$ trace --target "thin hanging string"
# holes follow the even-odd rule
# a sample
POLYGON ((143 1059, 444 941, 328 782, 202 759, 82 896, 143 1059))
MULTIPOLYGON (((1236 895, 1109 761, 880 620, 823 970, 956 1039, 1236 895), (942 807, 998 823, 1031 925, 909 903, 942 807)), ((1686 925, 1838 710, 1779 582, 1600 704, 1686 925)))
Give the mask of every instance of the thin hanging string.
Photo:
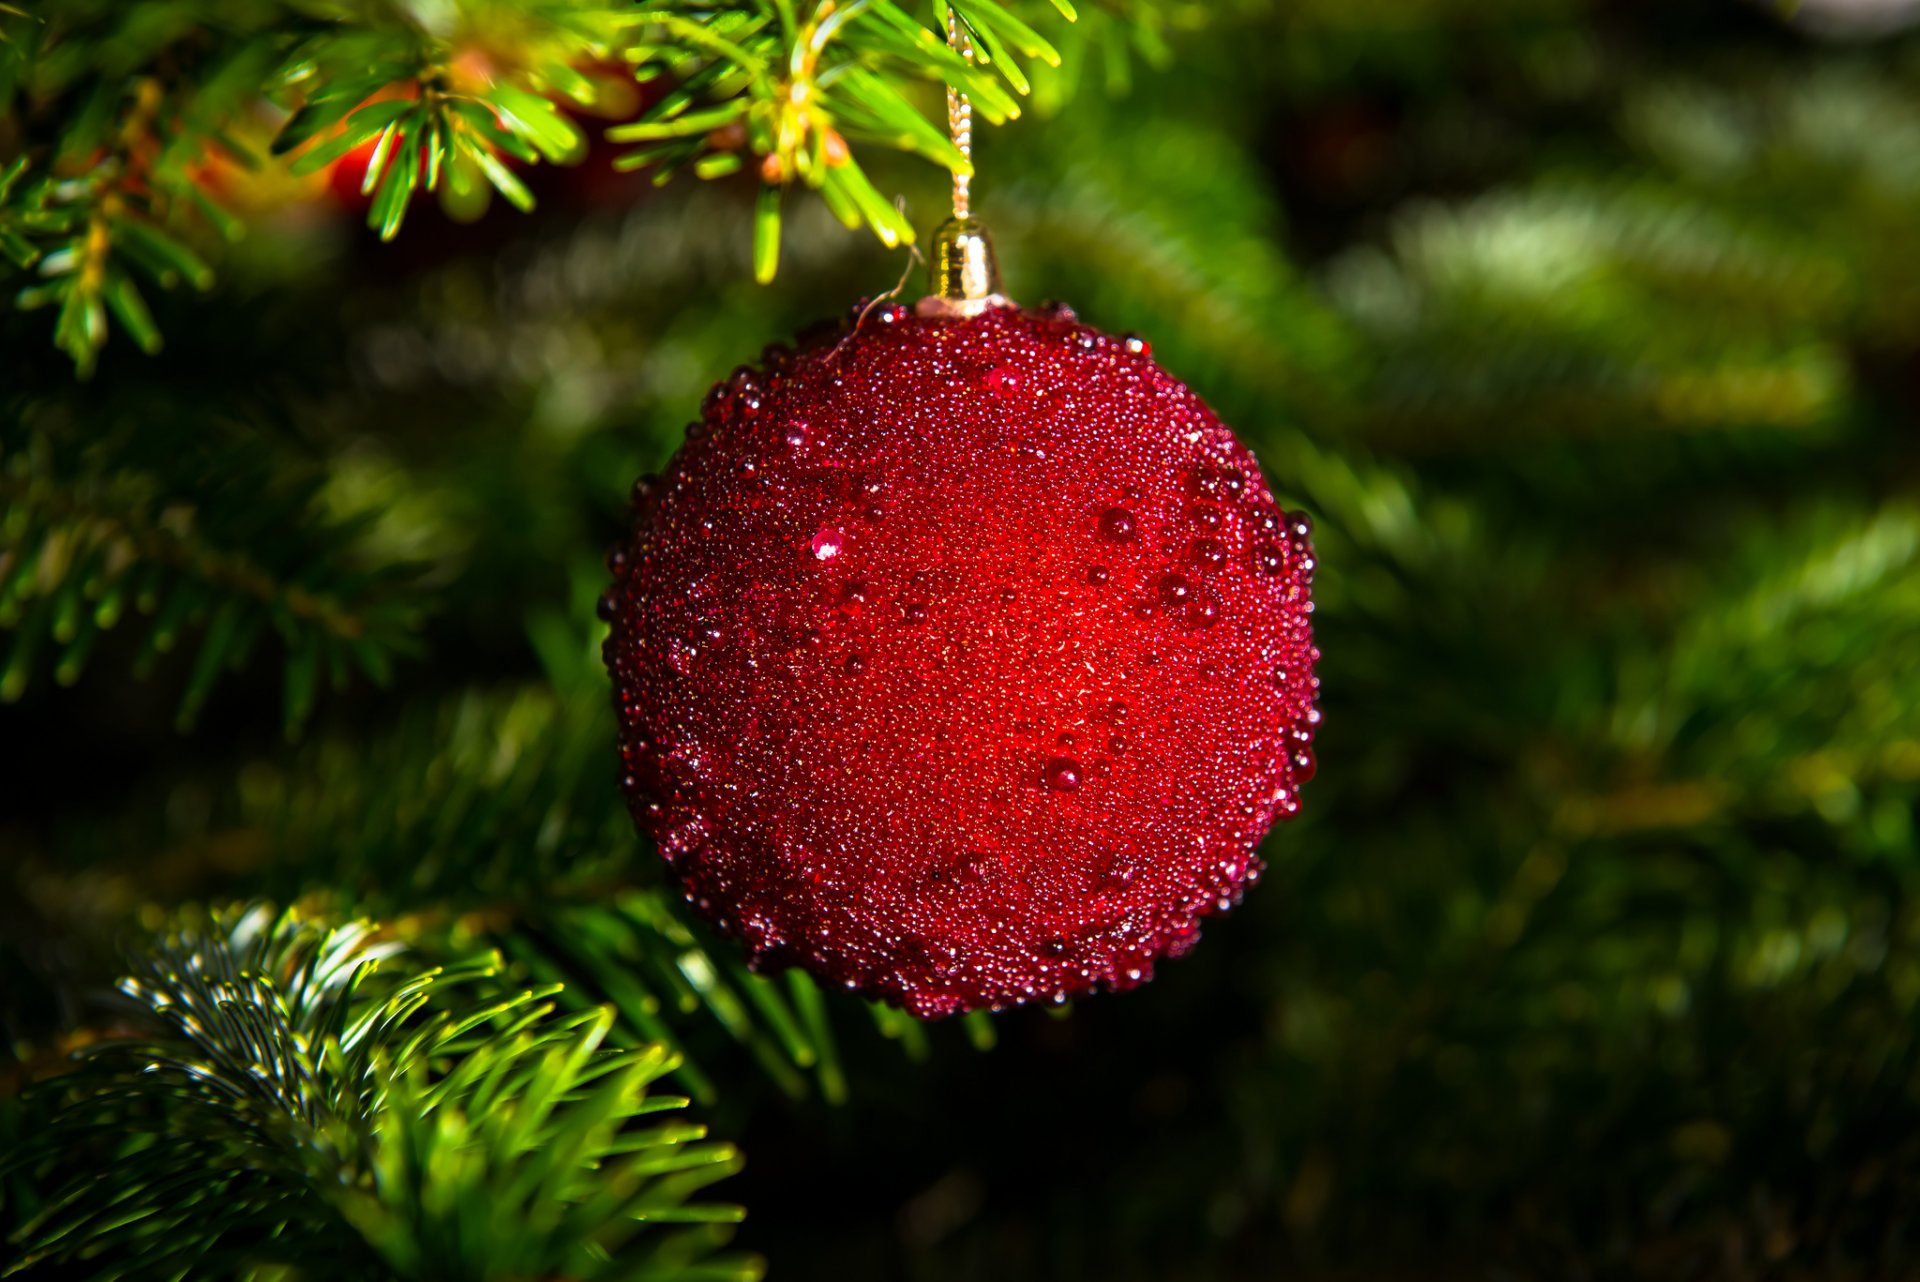
MULTIPOLYGON (((950 86, 947 91, 949 130, 952 144, 970 163, 972 154, 972 108, 968 95, 950 86)), ((952 212, 956 221, 970 218, 970 174, 955 172, 952 183, 952 212)), ((965 59, 972 61, 972 46, 956 12, 950 5, 947 20, 947 36, 950 46, 965 59)))

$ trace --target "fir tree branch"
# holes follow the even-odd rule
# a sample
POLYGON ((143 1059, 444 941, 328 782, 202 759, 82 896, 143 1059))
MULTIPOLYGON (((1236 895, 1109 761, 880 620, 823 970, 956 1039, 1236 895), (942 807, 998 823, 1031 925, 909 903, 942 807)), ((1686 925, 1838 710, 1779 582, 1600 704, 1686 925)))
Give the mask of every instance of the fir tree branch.
POLYGON ((1625 649, 1619 657, 1616 704, 1606 728, 1626 754, 1660 753, 1674 777, 1703 780, 1727 805, 1762 814, 1832 805, 1834 789, 1853 793, 1855 778, 1898 773, 1898 763, 1910 757, 1920 719, 1920 510, 1903 498, 1872 509, 1846 513, 1827 506, 1746 523, 1730 533, 1715 582, 1695 581, 1673 595, 1687 604, 1671 634, 1654 647, 1625 649))
MULTIPOLYGON (((961 173, 970 167, 938 123, 937 101, 917 86, 943 83, 967 92, 982 118, 997 123, 1018 116, 1031 62, 1057 68, 1062 55, 1035 24, 1078 17, 1070 0, 937 0, 923 21, 895 0, 738 0, 642 0, 616 7, 593 0, 521 0, 513 5, 386 0, 364 5, 302 0, 256 6, 242 22, 212 3, 145 24, 87 0, 58 0, 39 18, 0 26, 0 103, 37 127, 0 175, 0 258, 38 276, 15 297, 19 307, 55 309, 55 341, 87 375, 107 340, 111 317, 148 353, 162 342, 139 285, 211 287, 213 270, 193 245, 198 224, 232 237, 241 225, 209 192, 213 167, 261 163, 230 132, 243 111, 268 101, 287 114, 268 150, 301 175, 370 149, 362 183, 370 224, 386 240, 398 234, 416 197, 433 192, 456 217, 476 217, 494 192, 524 211, 535 199, 519 171, 539 163, 575 164, 587 153, 581 115, 625 114, 638 99, 629 71, 656 102, 611 137, 641 145, 620 160, 621 167, 651 167, 662 183, 685 167, 710 180, 751 167, 763 183, 756 224, 756 272, 765 281, 776 271, 783 195, 796 184, 816 191, 848 227, 868 226, 889 246, 913 240, 913 224, 867 177, 853 144, 905 150, 961 173), (976 58, 964 60, 944 43, 948 12, 971 39, 976 58)), ((1098 10, 1111 73, 1126 42, 1160 59, 1168 16, 1159 0, 1128 0, 1098 10)))
POLYGON ((756 1261, 712 1254, 740 1209, 690 1200, 740 1165, 731 1145, 704 1143, 704 1127, 650 1119, 687 1101, 648 1090, 674 1063, 662 1048, 606 1049, 611 1012, 555 1015, 550 990, 490 992, 491 961, 421 970, 365 922, 332 929, 258 906, 169 936, 123 984, 133 1036, 100 1043, 72 1073, 40 1084, 25 1099, 28 1141, 6 1165, 29 1177, 38 1207, 14 1237, 25 1253, 15 1270, 85 1261, 95 1277, 372 1276, 411 1279, 757 1278, 756 1261))
MULTIPOLYGON (((719 1065, 743 1048, 773 1087, 794 1098, 816 1089, 831 1102, 845 1099, 837 1041, 864 1021, 914 1056, 924 1053, 926 1032, 898 1013, 839 994, 824 995, 805 974, 758 975, 682 905, 682 892, 660 885, 656 858, 642 848, 605 757, 612 736, 599 674, 561 698, 544 689, 463 698, 422 716, 407 717, 373 743, 315 741, 278 767, 256 766, 206 812, 203 828, 176 832, 165 861, 174 894, 203 899, 244 892, 381 917, 418 949, 438 956, 450 939, 487 941, 529 982, 565 987, 556 1000, 580 1012, 607 1005, 623 1038, 665 1046, 676 1055, 675 1078, 704 1103, 718 1099, 719 1065)), ((93 862, 153 826, 143 817, 70 838, 62 862, 93 862)), ((992 1043, 984 1014, 966 1029, 976 1042, 992 1043)))
POLYGON ((367 221, 386 240, 396 235, 415 195, 437 191, 449 208, 468 218, 483 210, 489 187, 524 211, 534 198, 513 167, 541 162, 573 164, 585 155, 587 138, 568 110, 598 111, 631 95, 605 66, 624 57, 637 36, 640 18, 633 10, 582 0, 528 0, 511 8, 465 4, 444 11, 402 2, 357 9, 317 6, 329 21, 293 49, 267 91, 294 108, 271 145, 275 154, 294 152, 293 173, 314 172, 371 143, 361 194, 372 197, 367 221))
POLYGON ((222 671, 244 663, 270 627, 286 644, 285 721, 290 734, 305 721, 323 677, 342 685, 355 668, 377 682, 387 679, 394 656, 409 652, 420 608, 397 593, 404 569, 357 569, 351 554, 356 527, 323 518, 316 510, 317 477, 286 472, 256 439, 205 426, 189 449, 165 447, 127 426, 85 442, 58 428, 38 428, 22 416, 0 430, 0 627, 14 634, 0 673, 0 699, 16 700, 25 692, 46 645, 60 648, 53 672, 63 684, 78 680, 97 641, 132 609, 152 618, 135 670, 144 671, 196 624, 205 628, 178 713, 182 729, 189 727, 222 671))
MULTIPOLYGON (((0 252, 18 268, 33 267, 34 278, 14 298, 21 309, 53 308, 56 341, 84 376, 91 372, 108 335, 110 315, 149 354, 162 342, 138 281, 170 290, 183 282, 203 291, 212 286, 213 270, 191 243, 206 229, 229 238, 239 233, 240 223, 209 194, 203 170, 211 153, 241 154, 225 131, 240 111, 258 98, 262 82, 274 65, 273 46, 255 27, 236 30, 232 14, 178 13, 149 21, 77 0, 48 7, 6 43, 13 69, 0 71, 0 114, 12 105, 25 148, 11 163, 24 173, 9 216, 6 191, 0 188, 0 231, 14 221, 14 244, 0 234, 0 252)), ((250 15, 255 20, 281 11, 272 4, 250 15)))
POLYGON ((1920 328, 1920 308, 1912 292, 1882 290, 1879 281, 1912 279, 1920 266, 1911 238, 1893 232, 1920 215, 1911 159, 1920 131, 1920 101, 1906 80, 1861 66, 1814 78, 1764 73, 1732 87, 1655 79, 1628 95, 1620 110, 1622 135, 1637 154, 1629 173, 1582 169, 1455 203, 1412 204, 1395 216, 1386 247, 1352 249, 1329 273, 1334 296, 1383 347, 1373 439, 1408 454, 1487 446, 1504 438, 1613 440, 1645 429, 1749 436, 1754 429, 1811 434, 1832 433, 1854 390, 1850 346, 1876 346, 1920 328), (1626 323, 1657 308, 1658 324, 1626 323))

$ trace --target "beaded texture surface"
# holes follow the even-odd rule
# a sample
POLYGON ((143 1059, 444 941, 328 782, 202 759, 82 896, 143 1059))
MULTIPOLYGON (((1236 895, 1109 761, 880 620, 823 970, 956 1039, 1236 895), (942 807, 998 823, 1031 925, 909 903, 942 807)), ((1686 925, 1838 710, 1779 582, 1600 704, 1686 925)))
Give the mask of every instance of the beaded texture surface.
POLYGON ((886 304, 794 353, 781 348, 716 388, 664 478, 636 486, 637 531, 611 558, 616 582, 603 601, 627 792, 634 812, 702 913, 744 942, 758 965, 792 965, 928 1017, 1135 985, 1197 942, 1201 918, 1232 906, 1261 870, 1253 850, 1275 819, 1296 813, 1316 722, 1307 519, 1278 509, 1252 456, 1187 387, 1158 368, 1141 340, 1107 338, 1065 312, 996 308, 971 319, 926 317, 886 304))

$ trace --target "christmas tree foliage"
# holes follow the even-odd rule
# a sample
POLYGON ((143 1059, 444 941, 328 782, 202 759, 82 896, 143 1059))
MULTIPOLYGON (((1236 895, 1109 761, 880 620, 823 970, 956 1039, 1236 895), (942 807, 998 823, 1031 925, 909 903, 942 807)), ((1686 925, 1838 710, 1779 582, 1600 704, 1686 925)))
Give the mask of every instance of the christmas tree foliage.
POLYGON ((15 0, 0 11, 0 969, 0 1273, 30 1278, 1413 1277, 1871 1277, 1913 1272, 1920 1179, 1920 505, 1920 8, 1903 0, 1601 4, 1594 0, 949 0, 152 0, 15 0), (1108 332, 1138 331, 1257 451, 1281 501, 1315 517, 1320 767, 1247 900, 1136 993, 926 1024, 791 973, 761 974, 691 913, 625 809, 595 607, 636 478, 665 464, 708 386, 773 342, 921 274, 908 245, 944 217, 948 175, 978 164, 973 190, 1019 301, 1060 297, 1108 332), (964 90, 982 122, 971 163, 947 139, 945 89, 964 90))

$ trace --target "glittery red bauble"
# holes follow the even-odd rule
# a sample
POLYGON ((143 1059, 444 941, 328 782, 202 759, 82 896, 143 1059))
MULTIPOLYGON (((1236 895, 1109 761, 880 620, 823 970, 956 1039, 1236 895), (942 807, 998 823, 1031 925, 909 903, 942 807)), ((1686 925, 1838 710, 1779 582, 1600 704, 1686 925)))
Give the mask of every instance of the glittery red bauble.
POLYGON ((780 348, 716 389, 664 478, 637 488, 638 530, 611 558, 617 581, 603 602, 628 792, 634 811, 700 910, 768 964, 790 963, 928 1016, 1134 985, 1197 941, 1199 918, 1232 905, 1261 868, 1252 851, 1274 820, 1296 812, 1316 722, 1307 519, 1277 508, 1254 459, 1189 389, 1157 367, 1141 340, 1107 338, 1066 313, 995 308, 971 319, 922 316, 888 305, 795 354, 780 348))

